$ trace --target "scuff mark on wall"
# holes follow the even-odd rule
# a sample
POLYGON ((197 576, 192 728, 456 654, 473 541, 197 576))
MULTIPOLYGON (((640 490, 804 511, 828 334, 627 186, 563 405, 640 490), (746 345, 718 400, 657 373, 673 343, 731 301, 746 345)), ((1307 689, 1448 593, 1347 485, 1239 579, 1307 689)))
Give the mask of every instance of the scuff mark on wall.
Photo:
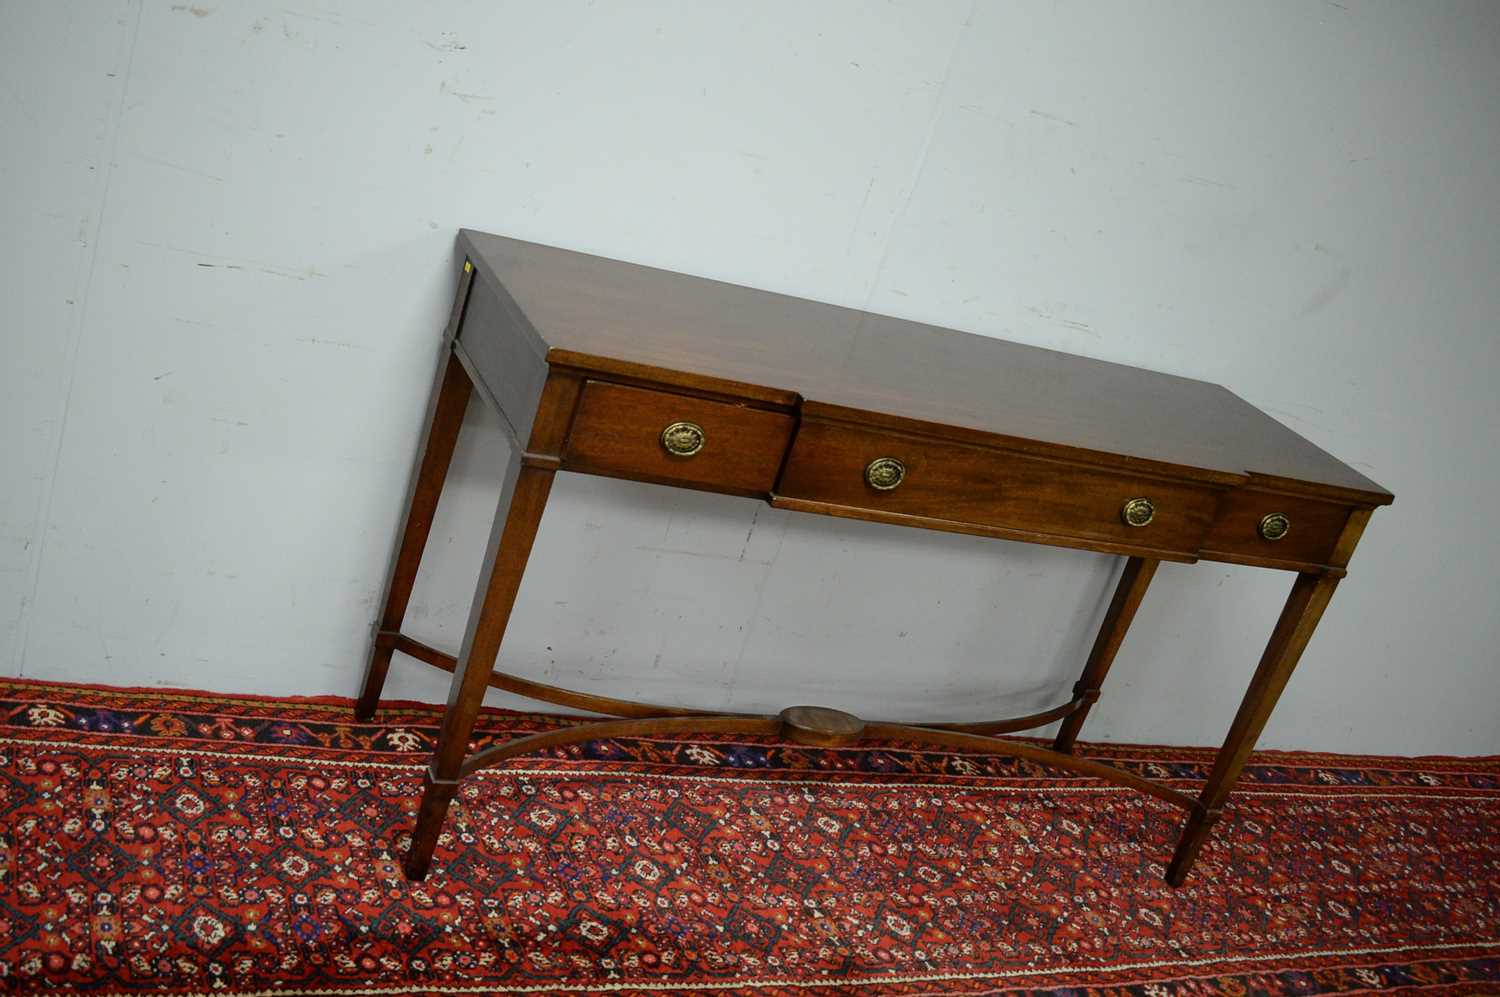
POLYGON ((1028 113, 1034 116, 1076 128, 1078 123, 1069 119, 1033 108, 1028 113))
POLYGON ((276 267, 261 265, 246 265, 235 263, 214 263, 198 262, 195 266, 208 269, 240 270, 253 271, 296 280, 306 280, 328 276, 313 266, 308 266, 304 271, 292 271, 276 267))
POLYGON ((1226 189, 1238 189, 1232 184, 1205 177, 1192 175, 1186 175, 1178 178, 1182 182, 1204 186, 1208 186, 1226 189))
POLYGON ((1349 284, 1352 275, 1348 268, 1343 268, 1335 275, 1326 281, 1309 296, 1297 313, 1300 317, 1311 315, 1326 307, 1339 297, 1349 284))
POLYGON ((312 345, 329 346, 346 349, 358 350, 368 352, 374 352, 373 348, 355 343, 331 340, 314 337, 298 337, 296 341, 312 345))
POLYGON ((485 102, 492 102, 496 100, 496 96, 482 94, 462 92, 450 89, 448 83, 445 81, 440 84, 440 92, 456 98, 466 103, 485 102))

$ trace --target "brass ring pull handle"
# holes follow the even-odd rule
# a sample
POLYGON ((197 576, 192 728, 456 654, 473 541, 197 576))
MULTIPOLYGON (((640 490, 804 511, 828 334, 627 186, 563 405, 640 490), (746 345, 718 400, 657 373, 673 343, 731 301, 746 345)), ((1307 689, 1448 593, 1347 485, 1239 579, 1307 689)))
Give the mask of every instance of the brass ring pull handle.
POLYGON ((1149 525, 1154 517, 1154 504, 1147 498, 1139 497, 1128 500, 1123 506, 1121 512, 1122 519, 1127 526, 1134 527, 1143 527, 1149 525))
POLYGON ((680 457, 690 457, 698 453, 705 445, 706 435, 702 427, 692 422, 680 421, 666 426, 660 435, 661 443, 668 453, 680 457))
POLYGON ((1289 519, 1284 513, 1271 513, 1261 519, 1258 526, 1258 534, 1267 541, 1276 541, 1285 537, 1289 531, 1289 519))
POLYGON ((865 481, 876 490, 887 491, 894 489, 904 481, 906 468, 903 462, 893 457, 880 457, 871 461, 865 469, 865 481))

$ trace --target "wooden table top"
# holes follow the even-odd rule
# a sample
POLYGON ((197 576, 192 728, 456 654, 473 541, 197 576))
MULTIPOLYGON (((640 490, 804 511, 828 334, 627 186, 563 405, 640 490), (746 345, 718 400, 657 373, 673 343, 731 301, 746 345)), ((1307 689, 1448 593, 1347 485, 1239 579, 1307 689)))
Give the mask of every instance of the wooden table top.
POLYGON ((490 283, 506 291, 534 348, 551 363, 640 374, 660 383, 715 390, 773 406, 800 407, 803 413, 1054 456, 1103 456, 1206 480, 1271 487, 1371 505, 1388 504, 1392 493, 1219 385, 464 229, 459 245, 490 283))

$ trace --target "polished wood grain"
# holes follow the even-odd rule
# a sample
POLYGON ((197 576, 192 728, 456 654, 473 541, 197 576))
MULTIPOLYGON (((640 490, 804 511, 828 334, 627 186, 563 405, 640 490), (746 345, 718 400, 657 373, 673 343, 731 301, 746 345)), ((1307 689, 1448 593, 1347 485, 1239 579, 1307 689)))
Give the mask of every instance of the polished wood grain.
POLYGON ((943 442, 890 432, 803 418, 772 504, 804 508, 813 503, 879 513, 887 523, 908 518, 921 525, 938 529, 940 522, 995 527, 1049 538, 1051 543, 1086 546, 1090 541, 1161 551, 1161 556, 1192 561, 1213 519, 1222 495, 1220 487, 943 442), (877 490, 864 479, 867 465, 879 457, 895 457, 907 467, 902 483, 890 490, 877 490), (1151 499, 1157 511, 1149 525, 1132 528, 1121 519, 1124 503, 1139 496, 1151 499))
POLYGON ((700 487, 731 494, 764 495, 773 487, 793 431, 794 419, 790 414, 707 400, 697 397, 594 381, 586 382, 562 458, 564 469, 662 483, 700 487), (684 421, 700 425, 706 436, 701 450, 689 457, 670 454, 660 438, 667 425, 684 421))
POLYGON ((795 743, 821 747, 835 747, 857 743, 862 737, 866 724, 860 718, 844 711, 824 707, 803 705, 785 708, 778 716, 782 726, 778 732, 780 736, 795 743))
POLYGON ((1201 557, 1214 560, 1237 561, 1254 564, 1273 559, 1306 568, 1319 568, 1333 564, 1335 546, 1351 514, 1351 507, 1345 504, 1242 487, 1229 492, 1202 544, 1201 557), (1291 525, 1286 534, 1278 540, 1264 539, 1258 530, 1262 519, 1273 512, 1286 515, 1291 525))
POLYGON ((503 286, 481 279, 470 293, 453 348, 474 379, 479 391, 491 408, 500 415, 504 428, 514 443, 528 441, 542 391, 549 374, 545 346, 529 328, 527 320, 517 309, 503 286))
POLYGON ((501 763, 510 758, 548 748, 603 739, 669 735, 682 733, 774 736, 780 732, 782 724, 778 717, 747 715, 715 715, 711 716, 665 717, 636 720, 609 720, 584 723, 526 736, 486 748, 469 757, 463 766, 463 774, 467 775, 501 763))
MULTIPOLYGON (((727 715, 720 711, 649 703, 575 691, 528 679, 495 669, 491 671, 487 681, 490 687, 531 699, 604 715, 625 718, 654 718, 670 716, 702 716, 727 715)), ((458 662, 456 657, 401 633, 388 632, 381 635, 391 648, 451 673, 456 671, 458 662)), ((1029 723, 1015 729, 1027 729, 1040 723, 1029 723)))
POLYGON ((994 720, 975 721, 923 723, 915 725, 935 729, 986 735, 995 735, 1036 729, 1066 717, 1086 706, 1084 699, 1075 695, 1071 700, 1056 707, 1030 714, 994 720))
POLYGON ((445 341, 451 351, 438 376, 357 712, 370 717, 395 651, 454 673, 404 868, 413 880, 425 876, 460 778, 526 752, 599 738, 694 732, 775 736, 830 748, 876 737, 1019 757, 1140 790, 1190 811, 1167 877, 1175 885, 1186 878, 1376 507, 1391 501, 1390 493, 1218 386, 469 231, 459 241, 466 258, 445 341), (735 714, 637 702, 564 689, 494 669, 556 471, 574 471, 761 498, 780 508, 1125 555, 1127 561, 1070 701, 1020 718, 914 724, 862 720, 830 706, 791 707, 774 716, 735 714), (1160 561, 1200 558, 1294 571, 1298 576, 1209 778, 1196 798, 1174 787, 1074 754, 1076 737, 1099 693, 1160 561), (462 648, 453 656, 401 633, 402 620, 470 390, 500 415, 513 444, 462 648), (621 718, 571 726, 468 753, 473 725, 487 687, 621 718), (704 446, 692 455, 667 452, 661 431, 677 421, 702 427, 704 446), (992 735, 1063 721, 1050 750, 992 735), (899 459, 905 475, 894 488, 876 488, 865 476, 871 460, 899 459), (1127 525, 1121 511, 1131 499, 1148 499, 1156 510, 1149 524, 1127 525), (1259 526, 1273 512, 1291 524, 1279 540, 1266 537, 1259 526))
POLYGON ((1133 788, 1184 809, 1192 809, 1195 804, 1194 798, 1177 789, 1101 762, 1056 751, 1021 741, 993 738, 958 730, 938 729, 930 726, 873 722, 865 724, 863 734, 866 739, 886 741, 907 742, 1021 758, 1044 765, 1093 777, 1114 784, 1133 788))
POLYGON ((1378 505, 1392 500, 1385 489, 1218 385, 579 253, 467 230, 459 244, 491 284, 505 288, 526 329, 551 360, 602 372, 623 369, 673 384, 802 401, 804 415, 846 413, 856 421, 1061 455, 1093 455, 1230 483, 1258 479, 1300 492, 1378 505))

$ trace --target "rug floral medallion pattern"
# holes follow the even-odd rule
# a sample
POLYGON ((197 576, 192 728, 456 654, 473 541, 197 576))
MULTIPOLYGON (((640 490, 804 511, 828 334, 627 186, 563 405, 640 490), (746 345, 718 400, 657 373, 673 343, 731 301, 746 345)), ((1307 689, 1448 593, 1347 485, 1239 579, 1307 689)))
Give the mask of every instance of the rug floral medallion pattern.
MULTIPOLYGON (((1393 759, 1275 752, 1257 755, 1187 886, 1174 891, 1161 881, 1176 835, 1179 812, 1149 797, 1009 759, 933 751, 896 743, 826 751, 738 737, 601 741, 516 760, 464 783, 425 883, 406 883, 399 870, 438 713, 413 703, 387 706, 372 725, 355 723, 347 700, 278 700, 0 680, 0 993, 304 995, 468 994, 1113 995, 1500 993, 1500 759, 1393 759)), ((1206 749, 1084 746, 1087 753, 1191 791, 1213 758, 1206 749)), ((566 722, 540 715, 488 712, 479 745, 566 722)))

